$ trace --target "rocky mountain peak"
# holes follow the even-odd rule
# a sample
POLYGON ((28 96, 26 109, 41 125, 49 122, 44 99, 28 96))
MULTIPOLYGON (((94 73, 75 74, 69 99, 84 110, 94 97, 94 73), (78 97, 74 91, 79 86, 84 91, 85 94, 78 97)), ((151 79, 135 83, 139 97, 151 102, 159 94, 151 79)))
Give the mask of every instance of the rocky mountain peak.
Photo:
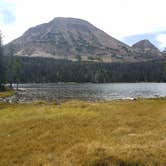
POLYGON ((146 49, 154 49, 159 50, 148 40, 142 40, 136 43, 131 47, 135 48, 146 49))
POLYGON ((162 57, 162 55, 159 49, 152 44, 149 40, 142 40, 136 43, 132 46, 133 50, 140 56, 140 55, 148 58, 149 59, 161 59, 162 57))

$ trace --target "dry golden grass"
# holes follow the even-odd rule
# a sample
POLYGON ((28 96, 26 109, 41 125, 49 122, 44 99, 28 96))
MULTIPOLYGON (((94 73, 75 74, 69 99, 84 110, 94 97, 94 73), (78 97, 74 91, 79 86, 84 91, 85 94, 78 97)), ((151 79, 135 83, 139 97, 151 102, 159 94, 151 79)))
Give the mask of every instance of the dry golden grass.
POLYGON ((166 99, 150 99, 148 100, 124 101, 103 102, 95 103, 76 101, 65 102, 60 105, 43 103, 21 104, 0 104, 0 166, 166 166, 166 99))
POLYGON ((15 91, 13 90, 6 90, 8 91, 0 92, 0 98, 8 97, 14 95, 15 91))

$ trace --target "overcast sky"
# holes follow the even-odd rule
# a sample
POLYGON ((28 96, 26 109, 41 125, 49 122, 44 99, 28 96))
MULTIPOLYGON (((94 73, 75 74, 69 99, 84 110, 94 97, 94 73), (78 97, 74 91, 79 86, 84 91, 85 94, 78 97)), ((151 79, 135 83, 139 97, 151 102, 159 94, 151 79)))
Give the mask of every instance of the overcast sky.
POLYGON ((152 42, 160 48, 166 47, 166 20, 165 22, 166 14, 166 0, 0 0, 0 29, 2 32, 4 37, 3 41, 6 43, 12 40, 21 35, 29 28, 36 25, 47 22, 51 20, 55 17, 71 17, 80 18, 86 20, 90 22, 94 25, 103 30, 110 35, 129 44, 133 44, 138 38, 141 39, 148 37, 150 41, 153 38, 152 42))

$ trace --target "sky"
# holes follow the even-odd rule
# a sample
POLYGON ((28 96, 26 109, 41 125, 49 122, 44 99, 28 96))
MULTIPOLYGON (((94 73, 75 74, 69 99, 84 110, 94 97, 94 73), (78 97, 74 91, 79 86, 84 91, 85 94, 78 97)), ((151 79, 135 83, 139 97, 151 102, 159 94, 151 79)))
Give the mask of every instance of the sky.
POLYGON ((20 36, 29 28, 37 25, 43 23, 51 21, 54 17, 71 17, 83 19, 88 21, 97 27, 101 29, 110 35, 130 45, 131 45, 139 40, 148 39, 154 44, 161 50, 166 47, 166 20, 165 22, 166 14, 166 0, 0 0, 0 29, 3 35, 3 40, 4 44, 5 44, 16 38, 20 36))

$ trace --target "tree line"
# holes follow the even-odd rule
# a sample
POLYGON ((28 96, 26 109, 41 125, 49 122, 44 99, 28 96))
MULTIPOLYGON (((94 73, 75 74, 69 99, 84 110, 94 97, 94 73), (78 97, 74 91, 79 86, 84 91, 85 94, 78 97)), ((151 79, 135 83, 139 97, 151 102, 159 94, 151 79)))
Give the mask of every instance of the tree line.
POLYGON ((5 71, 4 68, 3 55, 3 51, 2 40, 2 36, 0 32, 0 90, 1 92, 4 88, 3 84, 5 79, 4 78, 4 74, 5 76, 4 71, 5 71))
POLYGON ((21 74, 20 76, 21 67, 20 65, 21 65, 19 57, 14 56, 14 51, 12 45, 9 51, 9 54, 5 56, 4 55, 2 40, 2 36, 0 32, 0 91, 6 90, 5 89, 5 84, 8 83, 9 83, 11 89, 12 87, 13 82, 17 83, 17 85, 18 85, 20 78, 21 74))
MULTIPOLYGON (((111 63, 81 62, 74 62, 66 60, 58 60, 47 58, 40 58, 38 57, 34 58, 24 57, 19 57, 19 61, 21 65, 21 70, 18 79, 16 79, 17 77, 13 78, 14 82, 18 81, 22 83, 38 83, 61 82, 89 82, 100 83, 123 82, 166 82, 166 63, 159 61, 154 61, 134 63, 111 63)), ((10 72, 8 72, 6 77, 10 78, 10 72)), ((9 61, 8 58, 10 57, 6 57, 6 62, 9 61)))

